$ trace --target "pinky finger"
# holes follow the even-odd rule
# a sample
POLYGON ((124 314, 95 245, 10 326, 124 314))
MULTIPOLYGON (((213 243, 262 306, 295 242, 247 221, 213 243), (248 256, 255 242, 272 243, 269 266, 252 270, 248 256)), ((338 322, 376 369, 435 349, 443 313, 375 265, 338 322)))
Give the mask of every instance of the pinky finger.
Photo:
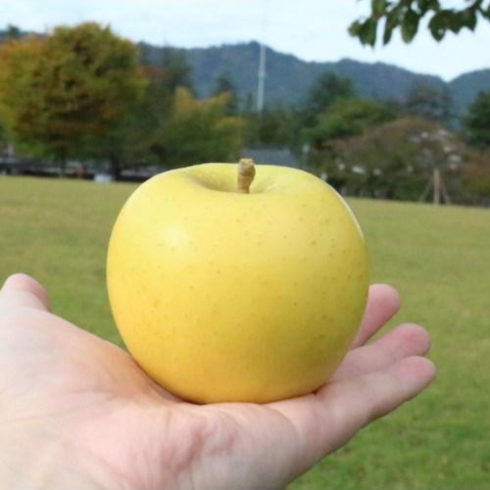
POLYGON ((335 427, 337 434, 330 441, 333 445, 332 450, 344 443, 353 436, 363 427, 369 423, 391 412, 404 403, 412 399, 425 389, 435 378, 436 372, 434 364, 426 358, 413 356, 403 359, 382 370, 337 383, 328 384, 316 394, 324 404, 331 427, 335 427))

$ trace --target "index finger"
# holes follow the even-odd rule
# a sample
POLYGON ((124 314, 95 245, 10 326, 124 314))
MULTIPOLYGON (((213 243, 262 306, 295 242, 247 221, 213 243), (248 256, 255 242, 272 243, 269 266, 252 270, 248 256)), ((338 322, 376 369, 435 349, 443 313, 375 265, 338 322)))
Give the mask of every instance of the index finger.
POLYGON ((400 307, 400 297, 397 291, 391 286, 384 284, 375 284, 370 287, 366 309, 358 332, 351 346, 351 349, 361 346, 366 342, 387 322, 397 313, 400 307))

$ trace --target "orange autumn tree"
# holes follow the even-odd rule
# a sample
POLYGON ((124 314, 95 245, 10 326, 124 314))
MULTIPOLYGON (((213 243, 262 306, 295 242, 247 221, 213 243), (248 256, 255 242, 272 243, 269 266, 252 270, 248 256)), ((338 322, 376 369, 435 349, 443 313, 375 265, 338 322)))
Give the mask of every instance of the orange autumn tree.
POLYGON ((83 158, 97 153, 97 147, 107 138, 122 137, 119 122, 124 119, 144 90, 145 80, 138 69, 138 55, 135 45, 114 35, 108 27, 102 27, 94 23, 86 23, 75 27, 59 27, 46 37, 32 37, 10 40, 0 48, 0 116, 12 141, 24 152, 34 155, 52 158, 59 162, 63 168, 69 158, 83 158))

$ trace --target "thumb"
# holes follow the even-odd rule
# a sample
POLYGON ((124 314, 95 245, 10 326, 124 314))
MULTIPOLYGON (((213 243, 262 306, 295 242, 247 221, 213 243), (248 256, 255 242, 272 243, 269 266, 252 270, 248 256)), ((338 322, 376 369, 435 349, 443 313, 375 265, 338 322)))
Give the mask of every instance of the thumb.
POLYGON ((15 309, 25 307, 48 311, 49 307, 49 302, 47 293, 43 287, 35 280, 29 276, 24 274, 14 274, 6 280, 0 292, 0 314, 11 311, 15 309))

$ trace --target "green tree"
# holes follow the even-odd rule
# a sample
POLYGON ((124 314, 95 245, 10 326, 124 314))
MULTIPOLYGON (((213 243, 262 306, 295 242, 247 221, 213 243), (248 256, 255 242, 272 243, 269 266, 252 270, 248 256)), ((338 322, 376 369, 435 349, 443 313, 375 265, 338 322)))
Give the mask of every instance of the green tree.
POLYGON ((327 172, 329 182, 345 194, 367 197, 379 197, 392 199, 415 200, 419 198, 429 182, 435 168, 443 171, 444 179, 450 195, 455 196, 461 170, 464 168, 466 158, 464 145, 455 138, 453 134, 438 125, 419 118, 407 117, 370 128, 357 136, 331 141, 329 151, 315 151, 317 170, 327 172))
POLYGON ((466 138, 469 143, 479 148, 486 149, 490 149, 490 91, 486 91, 484 92, 480 92, 476 99, 470 107, 468 115, 463 121, 466 132, 466 138))
POLYGON ((164 47, 161 50, 160 63, 157 65, 163 69, 163 74, 162 83, 173 93, 177 88, 181 87, 185 88, 189 91, 193 92, 192 75, 192 70, 188 62, 184 51, 169 47, 164 47))
POLYGON ((227 111, 229 95, 223 94, 204 100, 197 100, 190 91, 184 88, 176 89, 172 116, 162 127, 159 147, 157 148, 161 161, 166 165, 173 168, 198 163, 218 161, 235 161, 243 144, 243 122, 241 118, 228 116, 227 111))
POLYGON ((128 41, 115 36, 108 27, 102 27, 94 23, 88 23, 73 27, 59 27, 50 35, 44 38, 30 38, 9 41, 0 49, 0 111, 14 140, 20 147, 33 154, 51 157, 59 162, 63 169, 68 158, 84 158, 99 152, 97 148, 109 138, 117 139, 120 123, 144 89, 144 80, 138 68, 136 48, 128 41))
POLYGON ((243 112, 242 110, 243 115, 249 115, 255 112, 256 112, 256 108, 254 105, 254 97, 252 93, 248 91, 244 99, 243 106, 243 112))
POLYGON ((438 41, 442 40, 448 31, 458 34, 463 29, 474 31, 479 19, 490 20, 490 4, 484 0, 469 0, 457 10, 442 0, 371 0, 371 14, 366 18, 356 20, 350 27, 349 31, 352 36, 356 37, 364 44, 375 46, 378 40, 378 30, 383 30, 382 40, 385 45, 389 43, 395 30, 399 29, 403 40, 408 43, 416 36, 422 19, 429 18, 428 28, 433 38, 438 41))
MULTIPOLYGON (((120 165, 125 166, 129 165, 168 164, 168 154, 164 136, 174 122, 176 93, 183 87, 188 93, 192 94, 190 75, 191 71, 183 54, 172 48, 164 48, 160 59, 156 65, 148 63, 142 65, 141 70, 147 82, 144 94, 120 122, 118 126, 119 133, 116 140, 120 165)), ((111 138, 107 138, 102 147, 113 147, 111 138)))
POLYGON ((325 147, 329 141, 348 137, 360 134, 367 129, 374 126, 385 123, 394 119, 396 115, 392 108, 371 100, 365 99, 351 98, 337 100, 322 114, 318 118, 318 123, 312 128, 305 132, 305 138, 312 147, 320 149, 325 147))
POLYGON ((158 112, 161 118, 164 113, 168 115, 171 111, 174 95, 177 88, 182 87, 194 93, 192 83, 192 70, 183 51, 170 47, 165 47, 161 48, 155 53, 152 47, 142 45, 140 48, 140 57, 144 74, 149 83, 147 94, 147 98, 158 112))
POLYGON ((469 155, 467 163, 461 173, 461 185, 463 189, 468 195, 466 201, 472 204, 490 205, 490 151, 475 151, 469 155))
POLYGON ((245 116, 246 124, 246 130, 245 137, 247 145, 272 146, 289 147, 294 145, 294 140, 296 132, 297 116, 291 109, 280 105, 275 106, 269 106, 265 107, 262 113, 252 112, 245 116))
POLYGON ((21 29, 17 26, 10 24, 6 27, 5 33, 5 37, 9 39, 18 39, 22 37, 22 33, 21 29))
POLYGON ((90 142, 88 156, 99 161, 109 161, 111 173, 117 181, 121 172, 125 168, 145 165, 155 163, 151 149, 157 128, 152 124, 152 120, 144 110, 144 104, 140 99, 136 99, 127 109, 114 124, 111 130, 102 139, 99 134, 90 142))
POLYGON ((454 116, 452 95, 446 86, 439 88, 427 83, 419 82, 413 86, 406 99, 404 105, 408 114, 426 119, 430 121, 447 125, 453 120, 454 116))
POLYGON ((326 72, 317 79, 310 89, 307 95, 306 101, 303 108, 304 116, 304 124, 308 126, 314 125, 317 117, 335 102, 341 99, 347 99, 355 96, 355 91, 352 82, 349 78, 339 76, 333 73, 326 72))
POLYGON ((213 91, 213 95, 229 94, 228 112, 230 115, 234 115, 238 114, 239 108, 240 103, 236 87, 230 74, 226 73, 221 73, 216 80, 214 89, 213 91))
POLYGON ((6 151, 8 144, 6 133, 4 126, 1 120, 0 121, 0 155, 2 154, 6 151))

